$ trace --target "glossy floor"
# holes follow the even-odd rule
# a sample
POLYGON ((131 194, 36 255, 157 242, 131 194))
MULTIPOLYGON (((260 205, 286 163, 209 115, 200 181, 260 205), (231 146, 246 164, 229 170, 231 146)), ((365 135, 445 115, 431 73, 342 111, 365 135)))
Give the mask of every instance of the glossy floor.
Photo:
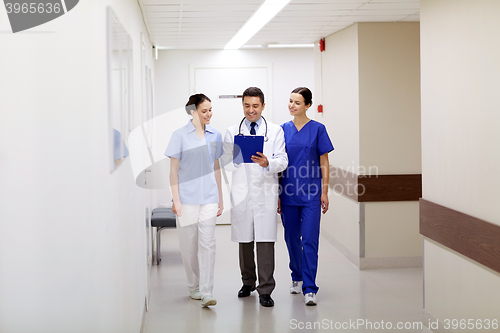
POLYGON ((290 279, 286 246, 282 239, 283 229, 279 227, 276 248, 276 288, 272 295, 276 305, 271 308, 265 308, 259 305, 257 292, 246 298, 238 298, 237 293, 241 285, 238 262, 238 244, 230 241, 230 226, 220 225, 216 226, 217 248, 214 295, 218 302, 216 306, 202 309, 200 301, 191 300, 185 284, 186 279, 179 251, 176 229, 162 230, 162 260, 159 266, 154 265, 152 271, 150 300, 145 325, 144 333, 187 332, 311 332, 319 331, 356 332, 422 332, 421 324, 423 320, 422 277, 422 269, 400 269, 360 271, 341 254, 324 238, 320 238, 319 265, 317 283, 320 289, 317 295, 318 306, 305 306, 302 295, 293 295, 289 293, 290 279), (403 325, 401 329, 396 328, 398 324, 403 325))

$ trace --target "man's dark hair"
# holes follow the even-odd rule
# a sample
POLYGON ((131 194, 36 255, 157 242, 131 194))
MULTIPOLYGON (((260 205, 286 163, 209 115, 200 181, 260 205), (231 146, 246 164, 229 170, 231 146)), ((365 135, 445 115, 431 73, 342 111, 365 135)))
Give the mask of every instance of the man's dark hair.
POLYGON ((243 103, 245 96, 254 97, 259 97, 262 105, 263 103, 264 105, 264 95, 261 89, 257 87, 249 87, 243 92, 242 101, 243 103))

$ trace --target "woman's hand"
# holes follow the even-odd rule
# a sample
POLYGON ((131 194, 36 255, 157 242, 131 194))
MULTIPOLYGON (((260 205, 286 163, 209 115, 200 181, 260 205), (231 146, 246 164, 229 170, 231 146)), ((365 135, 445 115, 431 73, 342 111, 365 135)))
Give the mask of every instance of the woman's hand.
POLYGON ((320 164, 322 176, 322 192, 321 199, 322 213, 324 214, 328 211, 329 205, 328 193, 329 189, 329 172, 330 168, 328 158, 328 153, 326 153, 320 156, 320 164))
POLYGON ((279 196, 278 198, 278 204, 277 213, 281 215, 282 214, 281 207, 281 202, 279 196))
POLYGON ((328 210, 329 206, 329 202, 328 195, 327 193, 323 193, 321 196, 322 213, 325 214, 328 210))
POLYGON ((181 213, 182 207, 180 201, 177 202, 177 204, 174 200, 172 207, 172 211, 179 217, 183 216, 182 215, 181 213))
POLYGON ((223 212, 224 208, 223 203, 220 201, 219 200, 218 207, 217 217, 221 216, 223 212))

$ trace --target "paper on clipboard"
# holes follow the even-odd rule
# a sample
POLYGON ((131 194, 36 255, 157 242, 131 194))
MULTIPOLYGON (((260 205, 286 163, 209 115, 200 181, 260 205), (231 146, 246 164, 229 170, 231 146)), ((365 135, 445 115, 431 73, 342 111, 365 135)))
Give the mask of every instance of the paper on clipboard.
POLYGON ((253 136, 235 135, 234 139, 233 162, 236 163, 253 163, 250 156, 254 155, 258 156, 257 152, 263 153, 264 136, 253 136))
POLYGON ((182 217, 177 216, 178 221, 180 225, 180 227, 183 227, 194 224, 198 222, 199 209, 200 205, 182 205, 181 212, 182 217))

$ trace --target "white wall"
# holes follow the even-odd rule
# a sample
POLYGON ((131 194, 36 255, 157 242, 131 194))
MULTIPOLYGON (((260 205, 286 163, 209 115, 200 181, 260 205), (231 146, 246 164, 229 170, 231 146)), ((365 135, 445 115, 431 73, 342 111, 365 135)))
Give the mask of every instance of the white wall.
MULTIPOLYGON (((264 64, 271 63, 273 68, 272 79, 273 84, 272 88, 274 105, 274 122, 278 124, 291 120, 288 110, 288 101, 292 90, 299 86, 306 86, 312 90, 314 99, 314 54, 312 48, 304 49, 276 49, 254 50, 160 50, 158 60, 155 61, 155 83, 156 87, 155 102, 155 116, 185 105, 190 94, 189 87, 190 74, 189 69, 191 65, 232 66, 243 66, 247 64, 264 64)), ((214 85, 217 85, 217 78, 214 78, 214 85)))
MULTIPOLYGON (((433 202, 495 224, 500 225, 500 211, 498 207, 500 196, 498 191, 500 162, 498 151, 500 114, 500 101, 497 96, 500 86, 500 53, 498 16, 500 12, 500 2, 493 0, 466 1, 462 0, 421 0, 422 117, 422 148, 423 198, 433 202)), ((433 316, 442 321, 447 318, 498 318, 500 291, 500 273, 492 271, 439 244, 426 240, 424 245, 425 271, 425 308, 433 316)))
MULTIPOLYGON (((145 227, 142 190, 135 186, 129 159, 125 161, 114 173, 110 174, 110 154, 107 106, 106 37, 106 5, 111 5, 119 19, 134 41, 134 62, 136 79, 140 76, 140 31, 145 31, 137 2, 133 0, 86 0, 79 3, 74 9, 57 19, 22 34, 0 33, 0 134, 0 332, 18 333, 93 332, 139 332, 144 305, 146 278, 145 227)), ((10 32, 6 12, 0 8, 0 30, 10 32)), ((140 81, 135 82, 135 106, 140 111, 140 81)))
MULTIPOLYGON (((288 110, 288 102, 292 89, 301 86, 309 87, 313 93, 313 103, 315 103, 314 76, 314 53, 312 48, 304 49, 276 49, 254 50, 160 50, 158 58, 155 62, 155 116, 184 107, 190 95, 190 65, 227 66, 244 66, 250 64, 272 64, 273 121, 277 124, 281 124, 292 119, 288 110)), ((154 204, 156 205, 168 203, 171 199, 169 190, 157 190, 155 194, 154 204)), ((312 107, 309 116, 314 119, 316 107, 312 107)), ((217 78, 214 76, 214 85, 217 85, 217 78)), ((218 129, 223 133, 226 129, 218 129)), ((157 135, 162 135, 159 130, 157 135)))

